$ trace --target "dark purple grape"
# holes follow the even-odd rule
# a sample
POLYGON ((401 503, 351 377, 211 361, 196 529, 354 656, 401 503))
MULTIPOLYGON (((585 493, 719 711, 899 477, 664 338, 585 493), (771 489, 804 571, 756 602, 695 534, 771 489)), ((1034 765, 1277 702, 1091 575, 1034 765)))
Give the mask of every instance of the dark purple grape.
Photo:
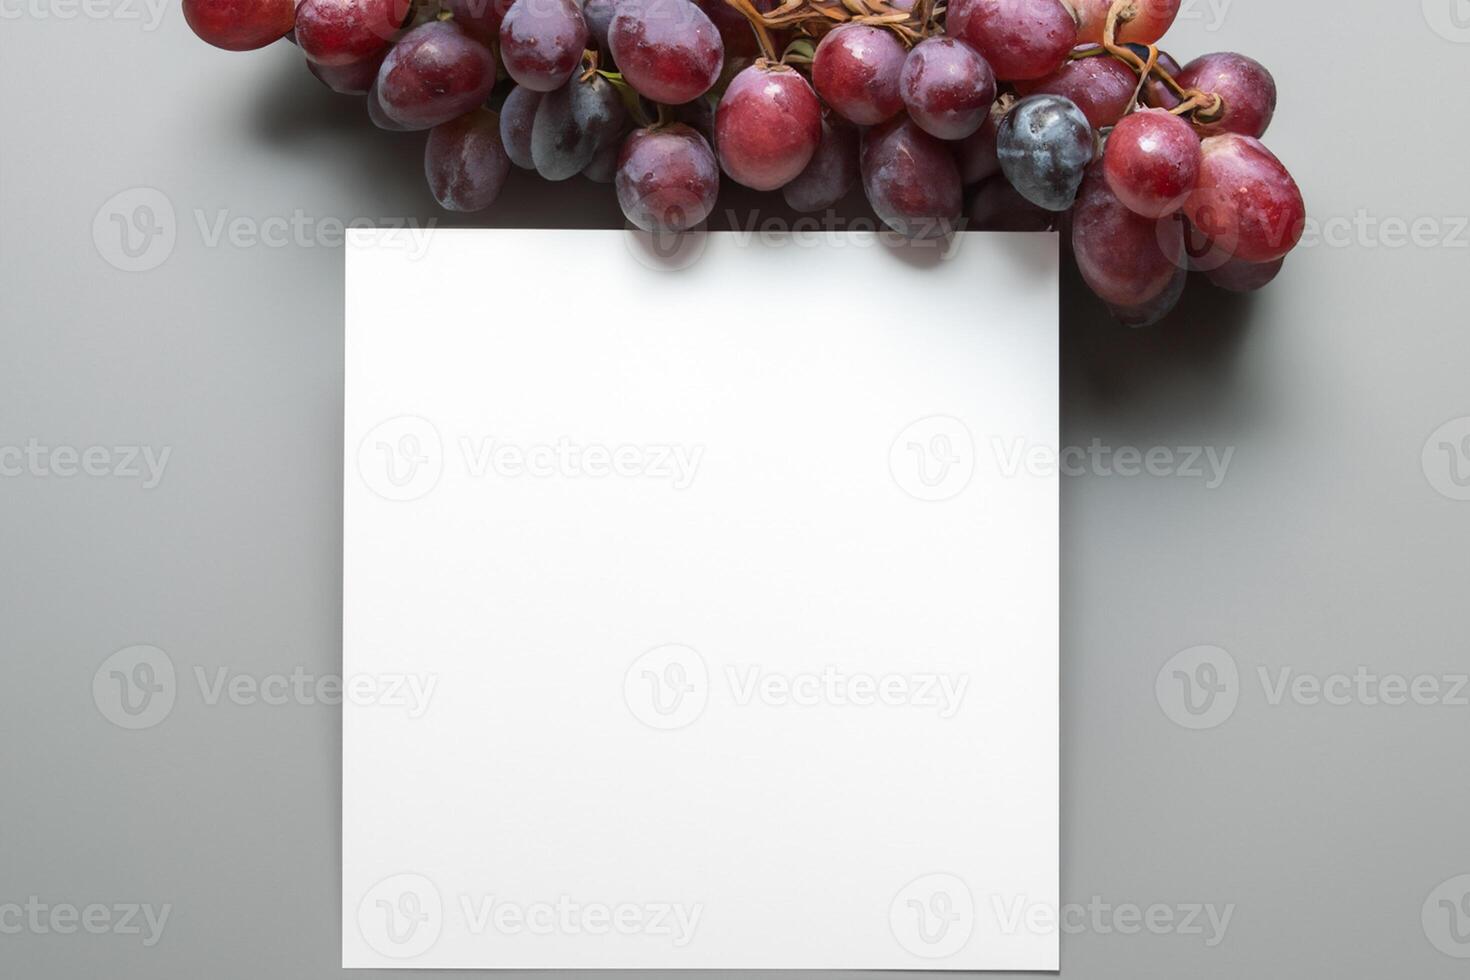
POLYGON ((459 116, 483 104, 496 80, 496 61, 489 49, 449 21, 434 21, 415 28, 402 37, 390 51, 382 66, 376 84, 381 107, 389 118, 409 129, 426 129, 459 116))
POLYGON ((956 38, 933 37, 921 42, 910 50, 903 64, 900 81, 900 91, 909 115, 925 131, 943 140, 961 140, 975 133, 984 122, 996 95, 996 80, 988 63, 972 48, 956 38))
POLYGON ((594 74, 587 82, 575 77, 561 88, 543 95, 535 114, 531 142, 531 154, 537 172, 546 179, 556 181, 568 179, 582 172, 592 161, 599 149, 616 141, 626 120, 626 111, 616 90, 605 78, 594 74))
POLYGON ((520 85, 543 93, 561 88, 579 67, 588 37, 588 30, 580 9, 573 0, 515 0, 501 23, 499 34, 501 60, 508 74, 520 85))
POLYGON ((904 115, 867 131, 862 138, 860 161, 865 193, 876 214, 890 228, 907 238, 924 239, 941 237, 958 228, 962 204, 962 187, 956 161, 948 145, 925 132, 904 115))
POLYGON ((821 141, 809 164, 798 176, 782 188, 784 200, 794 211, 815 212, 830 208, 847 195, 860 178, 859 137, 857 129, 831 113, 823 118, 821 141))
POLYGON ((499 123, 495 112, 480 108, 431 129, 425 152, 425 172, 430 188, 440 205, 449 211, 472 212, 489 208, 499 193, 509 172, 510 162, 504 151, 499 133, 499 123))
POLYGON ((1003 171, 1012 184, 1024 197, 1047 210, 1064 211, 1071 207, 1094 152, 1093 130, 1082 112, 1070 100, 1054 95, 1033 95, 1019 101, 1001 123, 997 135, 997 154, 1003 171))
POLYGON ((609 28, 609 43, 613 57, 628 84, 640 94, 658 103, 677 105, 691 101, 708 91, 719 78, 724 60, 723 41, 716 27, 703 11, 688 0, 620 0, 609 28))
POLYGON ((1010 104, 1008 97, 994 103, 981 127, 972 135, 959 143, 956 149, 963 185, 971 186, 1000 173, 1000 166, 997 154, 996 142, 999 123, 1008 112, 1010 104))
POLYGON ((535 115, 544 94, 518 85, 507 96, 500 112, 500 129, 503 145, 512 163, 523 169, 536 169, 532 154, 532 134, 535 115))
POLYGON ((624 140, 618 161, 615 183, 619 203, 627 219, 638 228, 648 232, 679 232, 695 227, 705 220, 713 209, 718 195, 719 169, 713 152, 703 138, 689 126, 677 123, 656 129, 636 129, 624 140))
POLYGON ((613 182, 616 175, 618 159, 621 151, 621 140, 615 140, 610 142, 597 151, 592 160, 582 171, 582 175, 596 183, 608 184, 613 182))
POLYGON ((619 0, 586 0, 582 8, 582 13, 590 38, 601 52, 610 55, 609 30, 619 0))

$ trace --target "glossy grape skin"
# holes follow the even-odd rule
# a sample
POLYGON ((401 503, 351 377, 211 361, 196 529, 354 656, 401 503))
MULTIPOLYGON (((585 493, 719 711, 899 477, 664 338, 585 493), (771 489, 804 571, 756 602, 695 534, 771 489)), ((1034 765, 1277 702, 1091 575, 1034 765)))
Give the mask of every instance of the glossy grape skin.
POLYGON ((1111 56, 1094 56, 1069 60, 1055 72, 1043 79, 1019 84, 1015 87, 1022 95, 1051 94, 1062 96, 1077 105, 1092 126, 1099 129, 1114 125, 1132 106, 1133 94, 1137 86, 1137 76, 1121 62, 1111 56))
POLYGON ((609 28, 609 43, 612 55, 628 84, 640 94, 655 102, 676 105, 691 101, 708 91, 719 78, 724 61, 724 47, 719 31, 704 12, 688 0, 621 0, 609 28))
POLYGON ((1202 153, 1199 140, 1191 126, 1181 118, 1158 108, 1132 113, 1120 121, 1109 136, 1104 157, 1105 172, 1111 189, 1130 210, 1149 218, 1161 218, 1179 211, 1198 181, 1202 153))
POLYGON ((1120 306, 1109 304, 1109 309, 1114 318, 1124 325, 1136 329, 1152 326, 1163 320, 1175 309, 1185 290, 1188 280, 1188 272, 1181 268, 1175 270, 1174 276, 1160 293, 1144 303, 1133 306, 1120 306))
POLYGON ((757 190, 775 190, 798 176, 811 160, 821 140, 821 103, 804 77, 786 66, 757 64, 742 70, 730 83, 716 110, 716 143, 722 170, 738 183, 757 190))
POLYGON ((1295 247, 1305 227, 1306 211, 1300 190, 1284 166, 1258 139, 1231 133, 1208 138, 1203 143, 1199 180, 1183 209, 1191 223, 1225 252, 1246 262, 1262 263, 1281 258, 1295 247))
POLYGON ((958 39, 932 36, 910 50, 904 62, 900 78, 900 91, 909 115, 924 131, 944 140, 961 140, 976 132, 985 121, 996 96, 996 79, 988 63, 971 47, 958 39))
POLYGON ((1043 78, 1059 68, 1077 42, 1077 25, 1069 8, 1059 0, 954 0, 947 10, 947 33, 970 44, 985 58, 999 79, 1013 81, 1043 78))
POLYGON ((521 169, 535 169, 531 145, 534 119, 544 93, 518 86, 507 95, 500 112, 500 134, 505 151, 513 164, 521 169))
POLYGON ((890 229, 907 238, 928 239, 942 237, 959 227, 963 200, 959 170, 949 146, 921 129, 910 118, 900 116, 881 126, 870 129, 863 135, 860 156, 862 180, 867 199, 877 215, 890 229))
POLYGON ((1009 96, 992 105, 986 119, 975 133, 957 144, 956 152, 963 184, 969 187, 1001 173, 996 143, 999 124, 1014 102, 1009 96))
POLYGON ((797 211, 807 213, 826 210, 834 205, 849 193, 860 177, 859 154, 859 135, 857 129, 841 119, 830 115, 822 120, 822 137, 816 152, 805 169, 781 189, 788 206, 797 211))
POLYGON ((407 0, 301 0, 296 9, 295 34, 296 43, 309 60, 323 66, 340 67, 370 59, 383 51, 406 19, 410 6, 407 0))
POLYGON ((626 120, 626 111, 618 94, 610 82, 594 74, 588 81, 573 79, 561 88, 542 97, 534 118, 531 141, 531 154, 536 170, 543 178, 554 181, 566 180, 582 172, 592 161, 599 149, 616 142, 626 120))
POLYGON ((1015 188, 1031 202, 1048 210, 1063 211, 1071 207, 1095 149, 1093 131, 1082 112, 1071 101, 1056 95, 1033 95, 1019 101, 1001 122, 997 135, 997 153, 1002 170, 1015 188))
MULTIPOLYGON (((1182 4, 1181 0, 1135 0, 1135 16, 1128 21, 1120 20, 1116 36, 1117 43, 1151 44, 1162 38, 1176 19, 1182 4)), ((1101 43, 1104 37, 1106 22, 1113 0, 1072 0, 1079 18, 1077 33, 1077 43, 1101 43)))
POLYGON ((875 125, 893 117, 904 108, 900 80, 907 53, 896 34, 876 26, 863 24, 846 24, 827 33, 817 46, 811 67, 812 84, 824 103, 848 121, 864 126, 875 125))
POLYGON ((718 195, 719 168, 714 155, 702 136, 681 122, 657 129, 639 128, 629 134, 621 145, 614 182, 619 203, 627 219, 638 228, 648 232, 676 232, 688 230, 702 223, 713 210, 718 195))
POLYGON ((979 185, 966 211, 966 230, 1001 232, 1039 232, 1052 230, 1058 219, 1057 213, 1040 208, 1028 201, 1015 190, 1003 176, 996 176, 979 185))
POLYGON ((622 139, 614 139, 598 150, 590 163, 582 170, 582 175, 595 183, 610 184, 614 182, 622 143, 622 139))
POLYGON ((1071 236, 1074 256, 1082 276, 1092 290, 1111 306, 1127 308, 1141 307, 1163 294, 1184 266, 1183 223, 1175 217, 1158 221, 1145 218, 1128 209, 1111 191, 1100 162, 1090 167, 1072 215, 1071 236))
POLYGON ((509 172, 510 163, 501 143, 498 118, 494 112, 480 108, 433 128, 430 132, 425 151, 425 173, 432 192, 441 206, 449 211, 472 212, 488 208, 499 194, 509 172))
POLYGON ((211 45, 231 51, 254 50, 275 42, 292 31, 295 17, 294 0, 183 0, 183 13, 186 21, 197 36, 211 45))
POLYGON ((488 46, 499 44, 499 30, 505 16, 514 0, 443 0, 444 9, 453 15, 454 22, 473 38, 488 46))
POLYGON ((581 10, 588 30, 589 39, 596 45, 599 50, 610 55, 609 29, 620 0, 585 0, 581 10))
POLYGON ((548 92, 561 88, 579 67, 588 39, 588 30, 580 9, 573 0, 515 0, 501 23, 499 34, 501 60, 508 74, 520 85, 537 91, 548 92))
MULTIPOLYGON (((1145 85, 1142 94, 1146 105, 1153 108, 1172 109, 1181 104, 1182 100, 1158 78, 1152 76, 1145 85)), ((1160 51, 1158 59, 1159 66, 1171 76, 1177 79, 1182 70, 1178 62, 1167 53, 1160 51)))
POLYGON ((370 90, 388 50, 386 46, 374 55, 361 61, 339 66, 324 66, 309 60, 305 63, 313 75, 330 89, 341 94, 356 95, 364 95, 370 90))
POLYGON ((1212 284, 1229 292, 1246 293, 1261 289, 1275 279, 1284 265, 1284 258, 1279 258, 1270 262, 1262 263, 1247 263, 1234 258, 1218 268, 1206 271, 1206 275, 1212 284))
POLYGON ((490 50, 466 34, 450 21, 433 21, 415 28, 401 38, 390 51, 381 68, 375 84, 381 107, 389 118, 408 129, 426 129, 464 114, 484 102, 495 82, 496 64, 490 50))
POLYGON ((1230 133, 1259 138, 1268 130, 1278 101, 1276 85, 1271 73, 1257 62, 1243 55, 1232 53, 1215 53, 1192 60, 1175 78, 1185 88, 1219 95, 1224 101, 1224 114, 1212 122, 1200 122, 1197 113, 1195 126, 1203 137, 1230 133))

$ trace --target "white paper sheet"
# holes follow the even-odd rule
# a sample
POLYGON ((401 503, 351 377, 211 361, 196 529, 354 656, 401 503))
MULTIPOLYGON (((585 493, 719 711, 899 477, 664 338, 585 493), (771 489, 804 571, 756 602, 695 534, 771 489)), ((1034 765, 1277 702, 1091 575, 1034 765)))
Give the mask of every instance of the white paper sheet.
POLYGON ((622 231, 437 231, 427 239, 357 232, 348 246, 345 428, 343 958, 344 967, 1047 969, 1058 968, 1058 481, 1057 256, 1054 236, 963 235, 945 256, 935 248, 893 249, 868 234, 709 235, 663 268, 622 231))

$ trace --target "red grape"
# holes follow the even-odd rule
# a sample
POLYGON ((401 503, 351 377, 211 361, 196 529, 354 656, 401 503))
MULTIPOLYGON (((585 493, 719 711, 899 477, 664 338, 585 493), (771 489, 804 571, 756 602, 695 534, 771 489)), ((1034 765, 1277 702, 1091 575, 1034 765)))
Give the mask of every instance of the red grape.
POLYGON ((381 50, 366 59, 339 66, 325 66, 309 60, 305 62, 313 75, 334 91, 341 94, 358 95, 366 94, 370 90, 388 50, 385 45, 381 50))
POLYGON ((1245 56, 1233 53, 1217 53, 1203 56, 1190 62, 1175 78, 1185 89, 1195 89, 1220 96, 1224 103, 1223 116, 1210 122, 1195 122, 1201 135, 1210 136, 1232 133, 1259 138, 1266 132, 1273 117, 1277 101, 1277 92, 1274 78, 1261 64, 1245 56))
POLYGON ((941 237, 958 227, 962 205, 962 187, 958 168, 951 147, 920 129, 911 119, 901 116, 881 126, 869 130, 863 135, 860 162, 865 193, 876 214, 891 229, 907 238, 924 239, 941 237))
POLYGON ((642 230, 676 232, 693 228, 705 220, 714 208, 718 193, 719 169, 713 153, 701 135, 681 122, 656 129, 636 129, 622 143, 614 182, 620 206, 628 220, 642 230))
POLYGON ((716 141, 720 162, 725 173, 741 184, 759 190, 775 190, 801 174, 816 151, 821 139, 821 104, 807 81, 793 69, 785 66, 762 63, 745 68, 731 82, 719 104, 716 115, 716 141))
POLYGON ((1016 89, 1021 95, 1054 94, 1069 99, 1081 110, 1093 127, 1101 129, 1115 124, 1131 108, 1138 79, 1132 70, 1111 56, 1094 56, 1068 60, 1055 72, 1040 80, 1016 84, 1016 89))
POLYGON ((1201 156, 1200 142, 1189 123, 1159 108, 1135 112, 1123 118, 1109 136, 1104 157, 1105 172, 1111 189, 1128 208, 1145 217, 1160 218, 1178 211, 1194 188, 1199 175, 1201 156))
POLYGON ((1051 230, 1058 217, 1057 213, 1040 208, 1028 201, 1017 192, 1004 177, 998 176, 983 183, 976 192, 966 212, 967 225, 970 230, 999 232, 1038 232, 1051 230))
MULTIPOLYGON (((1151 44, 1162 38, 1177 17, 1182 4, 1181 0, 1134 0, 1131 11, 1124 11, 1126 19, 1120 18, 1115 41, 1120 44, 1130 43, 1151 44)), ((1113 0, 1071 0, 1079 18, 1077 33, 1078 43, 1101 43, 1104 39, 1105 26, 1113 0)))
POLYGON ((1142 306, 1165 292, 1183 265, 1183 224, 1177 217, 1156 221, 1142 217, 1126 207, 1110 189, 1100 162, 1089 168, 1072 215, 1072 244, 1077 265, 1090 289, 1112 306, 1129 308, 1142 306))
POLYGON ((443 7, 452 15, 454 22, 473 38, 488 46, 499 44, 499 30, 502 22, 514 0, 443 0, 443 7))
POLYGON ((257 49, 284 37, 293 29, 295 10, 294 0, 183 0, 183 11, 186 22, 201 39, 219 48, 237 51, 257 49))
POLYGON ((620 0, 609 28, 609 44, 612 55, 628 84, 647 99, 670 105, 686 103, 707 92, 719 78, 724 61, 724 48, 719 32, 706 14, 688 0, 620 0))
POLYGON ((580 9, 573 0, 515 0, 502 22, 499 30, 500 56, 507 73, 520 85, 540 92, 550 92, 563 86, 579 66, 587 43, 588 31, 580 9))
POLYGON ((969 43, 982 54, 1000 79, 1011 81, 1043 78, 1057 69, 1077 42, 1077 23, 1071 10, 1059 0, 954 0, 947 11, 947 32, 969 43))
POLYGON ((613 183, 616 175, 618 159, 621 151, 621 140, 612 140, 597 151, 592 160, 582 171, 582 175, 596 183, 613 183))
POLYGON ((1001 172, 997 151, 997 128, 1012 104, 1009 96, 993 104, 985 120, 976 132, 958 144, 956 151, 963 183, 968 186, 978 183, 1001 172))
POLYGON ((497 65, 490 50, 466 34, 451 21, 433 21, 412 29, 391 49, 381 68, 376 84, 381 107, 387 116, 407 128, 426 129, 464 114, 484 102, 495 82, 497 65))
POLYGON ((960 140, 976 132, 985 121, 996 95, 996 80, 990 65, 971 47, 957 38, 933 37, 918 43, 909 53, 903 64, 900 80, 901 93, 909 114, 920 127, 931 134, 945 140, 960 140))
POLYGON ((1215 269, 1207 270, 1206 275, 1212 284, 1225 290, 1243 293, 1259 290, 1276 278, 1284 264, 1284 258, 1279 258, 1273 261, 1264 263, 1249 263, 1234 259, 1215 269))
POLYGON ((531 146, 534 119, 544 93, 518 86, 507 95, 501 109, 499 125, 502 143, 511 162, 522 169, 535 169, 531 146))
POLYGON ((846 24, 827 33, 818 44, 811 67, 812 84, 825 103, 842 117, 860 125, 874 125, 893 117, 905 107, 900 89, 900 79, 907 52, 895 34, 877 26, 862 24, 846 24))
POLYGON ((1265 263, 1284 256, 1297 244, 1305 227, 1306 211, 1300 190, 1282 163, 1256 138, 1230 133, 1204 139, 1198 184, 1183 208, 1193 226, 1231 255, 1246 262, 1265 263))
POLYGON ((430 132, 425 151, 425 170, 429 185, 437 201, 447 210, 466 212, 483 210, 493 203, 508 175, 510 162, 504 151, 499 134, 499 123, 495 112, 480 108, 434 127, 430 132))
POLYGON ((296 9, 295 34, 296 42, 308 59, 320 65, 338 67, 366 60, 380 53, 390 42, 407 17, 410 5, 408 0, 301 0, 296 9))
POLYGON ((858 139, 857 129, 830 113, 823 118, 821 141, 809 164, 798 176, 782 188, 783 198, 793 210, 804 212, 822 211, 832 207, 850 191, 859 178, 858 139))
POLYGON ((582 172, 604 145, 616 143, 627 116, 622 101, 611 83, 598 74, 585 81, 575 77, 561 88, 544 95, 535 113, 531 141, 531 155, 537 171, 543 178, 555 181, 568 179, 582 172))

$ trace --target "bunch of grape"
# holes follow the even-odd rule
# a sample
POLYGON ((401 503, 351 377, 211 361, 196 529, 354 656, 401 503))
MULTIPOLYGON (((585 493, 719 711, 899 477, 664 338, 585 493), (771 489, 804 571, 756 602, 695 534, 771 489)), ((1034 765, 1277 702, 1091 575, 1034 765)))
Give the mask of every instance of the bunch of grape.
POLYGON ((643 230, 678 233, 701 225, 713 210, 722 174, 747 188, 781 191, 789 206, 804 213, 831 208, 859 183, 880 221, 908 238, 940 237, 959 229, 1062 231, 1088 284, 1125 324, 1156 323, 1177 303, 1191 269, 1229 290, 1250 291, 1271 282, 1304 230, 1305 210, 1299 189, 1281 162, 1260 142, 1276 108, 1275 83, 1267 69, 1241 54, 1208 54, 1182 67, 1156 45, 1178 14, 1181 0, 755 0, 753 0, 182 0, 188 22, 206 42, 237 51, 291 38, 317 78, 337 92, 366 96, 368 115, 384 130, 428 130, 424 169, 435 198, 448 210, 477 211, 493 204, 513 164, 557 182, 579 175, 613 185, 627 220, 643 230))

